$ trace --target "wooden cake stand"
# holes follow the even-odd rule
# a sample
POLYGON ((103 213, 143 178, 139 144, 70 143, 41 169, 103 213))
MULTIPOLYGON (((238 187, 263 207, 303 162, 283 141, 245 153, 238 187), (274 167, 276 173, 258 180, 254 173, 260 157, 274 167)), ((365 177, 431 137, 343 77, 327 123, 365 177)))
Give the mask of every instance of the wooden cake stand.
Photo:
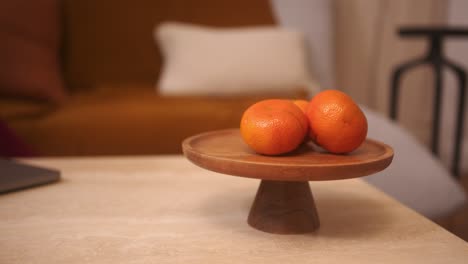
POLYGON ((269 233, 286 234, 298 234, 311 232, 319 228, 319 219, 310 187, 307 181, 338 180, 366 176, 385 169, 391 162, 393 157, 393 152, 392 148, 380 142, 368 139, 357 149, 351 153, 344 155, 337 155, 328 153, 310 143, 304 144, 295 151, 286 155, 276 156, 266 156, 257 154, 244 143, 237 128, 204 133, 187 138, 182 144, 184 155, 195 164, 203 168, 220 173, 251 178, 262 179, 248 217, 248 222, 252 227, 269 233))

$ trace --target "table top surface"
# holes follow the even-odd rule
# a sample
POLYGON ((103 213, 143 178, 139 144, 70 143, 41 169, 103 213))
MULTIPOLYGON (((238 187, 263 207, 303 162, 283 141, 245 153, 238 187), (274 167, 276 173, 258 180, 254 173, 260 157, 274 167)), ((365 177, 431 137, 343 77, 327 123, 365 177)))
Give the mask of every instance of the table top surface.
POLYGON ((321 222, 321 228, 314 233, 303 235, 274 235, 251 228, 246 222, 248 213, 260 180, 228 176, 205 170, 194 165, 181 156, 160 156, 156 157, 84 158, 31 159, 24 162, 62 170, 62 180, 58 183, 7 194, 0 196, 0 263, 420 263, 465 263, 468 258, 468 244, 359 179, 318 182, 310 182, 321 222))

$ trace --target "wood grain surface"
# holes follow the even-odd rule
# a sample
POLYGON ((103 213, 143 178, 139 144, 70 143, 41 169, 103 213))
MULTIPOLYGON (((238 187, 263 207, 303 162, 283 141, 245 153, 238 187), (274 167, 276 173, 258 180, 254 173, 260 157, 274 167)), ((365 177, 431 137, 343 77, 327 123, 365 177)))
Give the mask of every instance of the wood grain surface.
POLYGON ((310 143, 304 144, 295 151, 286 155, 276 156, 267 156, 257 154, 244 143, 237 128, 204 133, 185 139, 182 145, 185 156, 195 164, 206 169, 221 173, 238 176, 270 180, 297 181, 337 180, 365 176, 375 173, 384 169, 391 163, 393 156, 393 151, 391 147, 383 143, 374 140, 368 139, 356 150, 348 154, 342 155, 331 154, 310 143))
POLYGON ((302 234, 312 232, 319 228, 319 219, 312 194, 308 182, 274 181, 262 180, 249 214, 248 221, 249 225, 255 228, 269 233, 282 234, 302 234))

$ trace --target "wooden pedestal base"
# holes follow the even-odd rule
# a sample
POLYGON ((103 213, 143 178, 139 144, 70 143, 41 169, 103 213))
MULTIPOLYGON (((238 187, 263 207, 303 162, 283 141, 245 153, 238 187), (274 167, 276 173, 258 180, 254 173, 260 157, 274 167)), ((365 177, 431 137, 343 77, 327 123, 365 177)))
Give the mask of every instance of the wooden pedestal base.
POLYGON ((259 187, 248 218, 248 225, 265 232, 280 234, 299 234, 312 232, 319 227, 319 219, 310 187, 308 182, 276 181, 262 180, 259 187))

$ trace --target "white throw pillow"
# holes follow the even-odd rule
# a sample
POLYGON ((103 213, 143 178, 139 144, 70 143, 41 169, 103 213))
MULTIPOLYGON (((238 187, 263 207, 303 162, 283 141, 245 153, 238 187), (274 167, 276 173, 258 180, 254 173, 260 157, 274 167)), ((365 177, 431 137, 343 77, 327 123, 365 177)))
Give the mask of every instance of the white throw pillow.
POLYGON ((467 202, 467 198, 462 187, 454 179, 444 167, 441 162, 430 153, 427 148, 422 145, 404 129, 384 116, 362 106, 368 120, 369 127, 368 136, 379 140, 388 144, 393 147, 395 154, 392 164, 385 170, 376 174, 366 177, 365 180, 398 200, 409 207, 429 218, 435 220, 446 217, 460 208, 467 202))
POLYGON ((232 95, 262 93, 276 93, 283 94, 294 90, 303 89, 312 93, 318 90, 318 86, 312 81, 308 65, 305 38, 301 33, 276 27, 215 28, 170 22, 162 24, 154 30, 154 37, 161 50, 163 57, 163 66, 157 88, 160 93, 166 95, 232 95))

